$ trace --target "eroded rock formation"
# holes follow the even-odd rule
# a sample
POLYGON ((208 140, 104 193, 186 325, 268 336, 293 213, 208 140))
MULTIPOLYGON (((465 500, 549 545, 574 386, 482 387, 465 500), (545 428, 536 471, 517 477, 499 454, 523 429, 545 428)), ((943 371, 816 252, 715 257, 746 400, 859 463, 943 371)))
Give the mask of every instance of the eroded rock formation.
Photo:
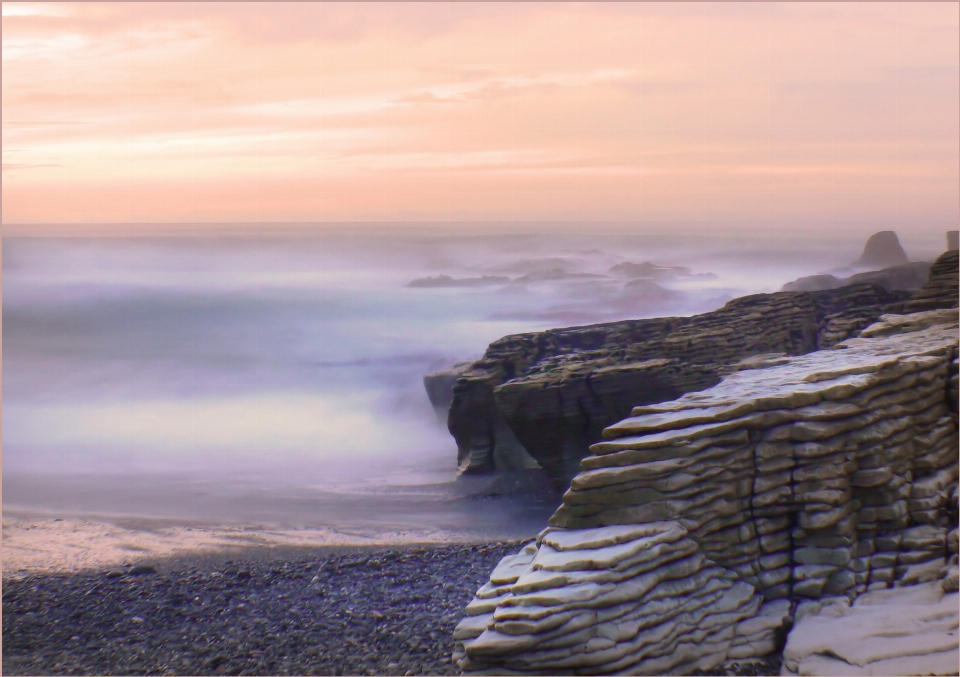
POLYGON ((895 231, 882 231, 872 235, 867 242, 860 258, 850 265, 854 267, 877 269, 907 263, 909 259, 900 244, 895 231))
POLYGON ((957 631, 958 594, 955 589, 956 570, 947 579, 867 592, 851 603, 847 597, 802 603, 795 614, 794 626, 784 650, 783 675, 955 675, 960 667, 960 638, 957 631))
POLYGON ((911 313, 941 308, 954 308, 958 306, 958 269, 960 269, 960 252, 951 249, 940 256, 931 268, 927 282, 903 306, 902 312, 911 313))
POLYGON ((453 397, 453 388, 456 381, 471 365, 471 361, 457 362, 445 369, 425 375, 423 379, 425 389, 432 407, 442 419, 446 420, 453 397))
POLYGON ((507 674, 682 674, 715 667, 726 660, 770 654, 798 599, 846 598, 900 584, 934 581, 945 594, 956 591, 958 439, 957 432, 957 310, 941 310, 907 316, 889 316, 833 348, 796 357, 768 360, 773 366, 736 371, 712 388, 661 404, 635 407, 631 416, 603 430, 604 441, 594 444, 546 530, 517 555, 504 559, 478 593, 456 631, 459 664, 465 672, 507 674))
POLYGON ((748 296, 731 301, 719 310, 697 316, 633 320, 508 336, 491 344, 486 353, 456 380, 447 424, 458 444, 458 462, 463 472, 483 472, 500 468, 498 459, 513 459, 518 448, 527 450, 562 491, 579 469, 579 463, 604 428, 626 417, 634 406, 671 400, 685 393, 714 386, 743 359, 767 354, 796 355, 832 346, 875 321, 889 304, 908 298, 904 292, 890 292, 878 286, 859 285, 818 292, 786 292, 748 296))

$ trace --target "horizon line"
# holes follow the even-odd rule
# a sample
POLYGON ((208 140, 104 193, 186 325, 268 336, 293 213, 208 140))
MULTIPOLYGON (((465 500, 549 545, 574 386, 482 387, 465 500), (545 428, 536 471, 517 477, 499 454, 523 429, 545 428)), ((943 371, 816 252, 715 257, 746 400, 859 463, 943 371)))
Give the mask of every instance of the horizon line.
POLYGON ((591 219, 555 221, 538 220, 494 221, 256 221, 72 223, 0 223, 1 239, 146 238, 228 238, 313 237, 362 234, 478 237, 483 236, 561 236, 592 235, 655 237, 669 236, 737 239, 750 238, 785 240, 811 237, 833 241, 846 238, 863 239, 882 231, 892 231, 903 241, 914 241, 910 246, 933 250, 935 241, 958 229, 957 219, 947 218, 927 221, 927 225, 918 225, 917 219, 886 222, 872 219, 823 221, 772 219, 762 221, 650 220, 595 220, 591 219), (584 224, 592 224, 595 228, 585 229, 584 224))

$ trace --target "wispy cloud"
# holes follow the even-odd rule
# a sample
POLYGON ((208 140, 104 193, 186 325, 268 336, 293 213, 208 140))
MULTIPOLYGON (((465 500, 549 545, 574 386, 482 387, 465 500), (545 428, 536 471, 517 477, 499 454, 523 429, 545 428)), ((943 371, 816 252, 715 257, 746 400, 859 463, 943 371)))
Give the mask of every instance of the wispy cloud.
POLYGON ((39 3, 29 2, 4 2, 2 5, 2 17, 64 17, 70 14, 68 7, 61 3, 53 3, 43 2, 39 3))
POLYGON ((789 210, 822 220, 855 209, 919 220, 915 205, 929 205, 928 213, 957 214, 960 155, 960 8, 939 3, 4 3, 3 56, 3 220, 94 220, 262 218, 266 220, 468 217, 534 219, 581 215, 624 218, 654 214, 665 218, 720 212, 760 222, 789 210))
POLYGON ((2 170, 4 173, 13 171, 38 168, 43 168, 58 167, 62 165, 49 163, 43 164, 34 164, 12 163, 2 163, 2 170))
POLYGON ((768 165, 766 166, 748 166, 734 167, 729 170, 730 174, 749 175, 804 175, 857 174, 862 175, 872 173, 880 168, 873 166, 816 166, 804 165, 798 166, 768 165))

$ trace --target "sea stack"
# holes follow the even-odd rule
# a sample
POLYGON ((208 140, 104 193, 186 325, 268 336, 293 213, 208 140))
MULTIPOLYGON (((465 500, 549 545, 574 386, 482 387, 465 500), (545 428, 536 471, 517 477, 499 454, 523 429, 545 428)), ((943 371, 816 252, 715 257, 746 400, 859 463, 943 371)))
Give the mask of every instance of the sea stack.
POLYGON ((897 234, 893 231, 881 231, 871 236, 867 242, 860 258, 851 264, 852 267, 878 269, 905 263, 909 260, 898 239, 897 234))
POLYGON ((947 231, 947 251, 957 251, 960 247, 960 231, 955 230, 951 231, 947 231))

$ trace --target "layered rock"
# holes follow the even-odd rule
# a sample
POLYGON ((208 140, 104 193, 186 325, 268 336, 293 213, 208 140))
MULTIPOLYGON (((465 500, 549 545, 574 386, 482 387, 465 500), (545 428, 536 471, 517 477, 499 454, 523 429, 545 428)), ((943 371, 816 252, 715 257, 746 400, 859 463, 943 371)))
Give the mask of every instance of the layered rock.
POLYGON ((715 386, 724 375, 740 368, 742 360, 760 355, 797 355, 832 346, 875 321, 889 304, 906 299, 906 294, 865 284, 818 292, 786 292, 748 296, 731 301, 719 310, 696 316, 634 320, 508 336, 491 344, 483 357, 462 374, 455 384, 447 425, 458 443, 458 461, 462 472, 483 472, 498 468, 497 458, 509 458, 518 445, 528 452, 563 491, 579 469, 579 463, 605 427, 629 415, 633 406, 671 400, 685 393, 715 386))
POLYGON ((931 267, 928 280, 902 307, 902 313, 912 313, 940 308, 958 308, 958 270, 960 270, 960 252, 952 250, 941 255, 931 267))
POLYGON ((450 405, 453 399, 453 388, 456 381, 471 366, 472 362, 466 361, 455 363, 450 367, 425 375, 423 381, 430 403, 439 416, 445 420, 448 416, 450 405))
POLYGON ((773 366, 737 371, 710 389, 661 404, 635 407, 631 416, 603 431, 604 441, 594 445, 545 531, 514 558, 504 560, 478 594, 457 630, 462 670, 468 672, 576 674, 682 674, 712 667, 728 659, 763 655, 774 650, 776 635, 798 600, 841 596, 849 600, 900 581, 917 583, 946 576, 940 590, 956 590, 958 440, 956 402, 957 310, 941 310, 905 317, 889 316, 831 350, 772 360, 773 366))
POLYGON ((958 633, 958 595, 955 588, 949 591, 944 589, 943 580, 869 592, 852 603, 846 597, 805 604, 798 609, 794 627, 789 636, 784 652, 783 675, 956 675, 960 664, 960 637, 958 633))
POLYGON ((957 481, 957 423, 948 395, 957 342, 956 311, 945 310, 902 319, 890 317, 835 349, 793 358, 783 365, 733 374, 717 387, 663 404, 635 408, 632 416, 604 430, 606 441, 595 444, 550 524, 570 528, 585 528, 651 518, 681 520, 709 557, 757 586, 767 598, 837 594, 895 576, 894 568, 930 559, 944 548, 949 490, 957 481), (792 549, 794 564, 776 554, 792 549), (893 530, 904 538, 886 537, 893 530))
POLYGON ((655 523, 579 531, 555 530, 546 533, 515 556, 504 558, 466 610, 467 615, 454 630, 459 649, 455 656, 465 671, 476 673, 593 674, 618 673, 661 674, 676 670, 709 669, 738 653, 753 655, 774 650, 774 630, 781 625, 790 605, 781 601, 761 607, 762 601, 751 586, 737 580, 734 574, 706 560, 681 525, 674 522, 655 523))
MULTIPOLYGON (((493 463, 498 471, 504 472, 540 470, 540 466, 518 441, 502 416, 494 421, 494 433, 497 443, 491 455, 493 463)), ((424 386, 432 406, 438 417, 447 422, 453 395, 454 385, 461 375, 471 368, 473 362, 457 362, 450 367, 424 376, 424 386)))

